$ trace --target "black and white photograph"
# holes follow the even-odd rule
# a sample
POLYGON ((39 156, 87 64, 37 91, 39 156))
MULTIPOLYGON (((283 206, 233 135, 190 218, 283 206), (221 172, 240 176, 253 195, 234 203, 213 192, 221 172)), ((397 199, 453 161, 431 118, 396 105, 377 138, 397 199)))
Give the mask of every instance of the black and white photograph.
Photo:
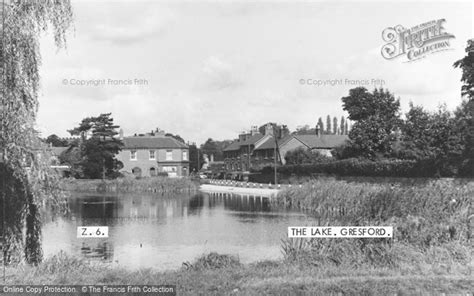
POLYGON ((474 295, 474 5, 473 1, 317 0, 0 0, 0 295, 474 295))

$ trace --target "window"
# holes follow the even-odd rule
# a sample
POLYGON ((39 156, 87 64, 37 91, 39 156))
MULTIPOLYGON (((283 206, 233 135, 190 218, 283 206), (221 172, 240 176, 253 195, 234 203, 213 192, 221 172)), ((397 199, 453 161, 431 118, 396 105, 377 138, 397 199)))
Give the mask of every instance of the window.
POLYGON ((135 150, 131 150, 130 153, 130 160, 137 160, 137 151, 135 150))
POLYGON ((154 160, 156 159, 155 154, 155 150, 149 150, 149 158, 150 160, 154 160))
POLYGON ((172 150, 167 150, 166 153, 166 160, 172 160, 172 150))
POLYGON ((168 172, 168 173, 172 172, 176 172, 177 170, 177 168, 173 166, 164 166, 162 169, 163 172, 168 172))
POLYGON ((182 160, 184 161, 188 160, 188 158, 187 151, 183 151, 182 154, 182 160))

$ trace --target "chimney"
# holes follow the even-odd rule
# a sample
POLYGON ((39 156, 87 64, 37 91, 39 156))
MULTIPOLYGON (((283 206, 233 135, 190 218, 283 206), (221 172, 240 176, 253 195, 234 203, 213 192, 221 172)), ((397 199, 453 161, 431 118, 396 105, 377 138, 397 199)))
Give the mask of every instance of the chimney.
POLYGON ((280 131, 281 129, 281 133, 279 134, 281 134, 280 138, 282 139, 288 136, 289 135, 289 131, 286 125, 282 125, 280 131))
POLYGON ((214 162, 214 155, 212 154, 210 154, 210 162, 214 162))
POLYGON ((271 123, 267 123, 265 127, 265 135, 273 135, 273 125, 271 123))
POLYGON ((123 129, 120 129, 119 132, 119 139, 122 140, 123 140, 123 129))
POLYGON ((258 127, 256 126, 252 126, 251 129, 251 136, 252 136, 258 133, 258 127))

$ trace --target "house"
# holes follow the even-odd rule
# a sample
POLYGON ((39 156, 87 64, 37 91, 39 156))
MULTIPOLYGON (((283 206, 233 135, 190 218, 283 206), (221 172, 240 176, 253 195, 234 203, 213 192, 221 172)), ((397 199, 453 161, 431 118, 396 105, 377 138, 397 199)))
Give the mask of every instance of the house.
POLYGON ((280 143, 279 146, 280 155, 282 156, 282 164, 285 164, 284 156, 290 151, 299 148, 303 148, 308 149, 312 151, 317 151, 325 156, 332 157, 331 151, 335 148, 345 143, 348 139, 348 135, 322 135, 318 127, 315 134, 295 134, 290 136, 280 143))
POLYGON ((224 158, 224 166, 227 172, 243 172, 248 171, 251 169, 259 169, 265 166, 272 165, 275 161, 275 150, 278 164, 281 161, 278 153, 278 149, 275 149, 277 143, 275 143, 288 135, 288 129, 284 126, 279 126, 274 123, 268 123, 258 128, 254 125, 249 133, 243 133, 239 134, 239 138, 234 141, 223 150, 224 158), (275 141, 275 136, 277 137, 277 141, 275 141))
POLYGON ((181 177, 189 175, 189 147, 183 143, 170 136, 165 136, 164 132, 156 130, 156 132, 128 137, 121 136, 124 146, 117 156, 117 160, 121 161, 123 165, 121 172, 126 173, 131 173, 138 177, 153 177, 165 172, 170 177, 181 177))

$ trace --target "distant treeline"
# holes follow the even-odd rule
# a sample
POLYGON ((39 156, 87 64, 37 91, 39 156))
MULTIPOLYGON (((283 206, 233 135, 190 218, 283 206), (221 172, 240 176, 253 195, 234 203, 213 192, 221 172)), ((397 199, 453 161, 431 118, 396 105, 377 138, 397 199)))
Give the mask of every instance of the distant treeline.
MULTIPOLYGON (((349 139, 346 143, 332 150, 332 158, 324 156, 313 150, 302 149, 291 151, 285 155, 286 165, 278 168, 281 179, 290 176, 306 176, 314 174, 325 174, 345 176, 423 177, 474 177, 474 74, 474 40, 470 40, 466 49, 467 55, 454 63, 454 67, 462 69, 462 83, 461 94, 463 98, 454 112, 447 110, 446 106, 440 106, 436 111, 429 111, 410 102, 410 108, 402 119, 400 109, 400 99, 386 89, 376 89, 369 91, 362 86, 349 90, 348 96, 342 97, 343 109, 348 112, 349 118, 353 123, 348 135, 349 139)), ((274 171, 270 168, 266 168, 261 171, 263 179, 274 171)), ((326 131, 330 122, 328 117, 326 131)), ((323 126, 320 118, 319 126, 323 126)))

